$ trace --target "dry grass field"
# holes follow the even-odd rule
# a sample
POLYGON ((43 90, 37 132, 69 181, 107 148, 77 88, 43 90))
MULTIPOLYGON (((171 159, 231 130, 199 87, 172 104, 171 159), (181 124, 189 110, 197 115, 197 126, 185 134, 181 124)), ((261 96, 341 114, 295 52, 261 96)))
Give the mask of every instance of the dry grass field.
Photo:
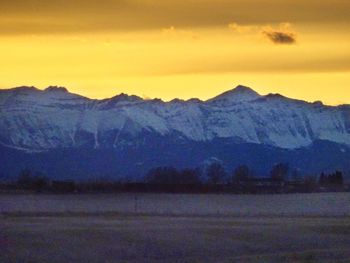
POLYGON ((283 195, 248 195, 244 196, 226 195, 189 195, 141 194, 136 196, 131 194, 107 195, 0 195, 0 262, 180 262, 350 262, 350 194, 344 193, 330 194, 283 195))

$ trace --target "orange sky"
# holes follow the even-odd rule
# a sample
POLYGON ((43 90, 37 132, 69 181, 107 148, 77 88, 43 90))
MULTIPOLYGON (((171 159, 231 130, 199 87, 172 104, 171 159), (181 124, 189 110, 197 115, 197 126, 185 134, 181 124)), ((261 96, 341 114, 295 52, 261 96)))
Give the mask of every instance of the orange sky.
POLYGON ((51 85, 65 86, 71 91, 93 98, 106 98, 122 92, 147 97, 158 97, 167 100, 177 97, 185 99, 195 97, 206 99, 240 84, 249 86, 261 93, 281 93, 285 95, 310 101, 321 100, 329 104, 350 103, 350 37, 349 33, 350 19, 350 1, 344 0, 285 0, 185 0, 156 1, 152 0, 79 0, 73 1, 14 0, 0 2, 0 89, 23 85, 32 85, 42 88, 51 85))

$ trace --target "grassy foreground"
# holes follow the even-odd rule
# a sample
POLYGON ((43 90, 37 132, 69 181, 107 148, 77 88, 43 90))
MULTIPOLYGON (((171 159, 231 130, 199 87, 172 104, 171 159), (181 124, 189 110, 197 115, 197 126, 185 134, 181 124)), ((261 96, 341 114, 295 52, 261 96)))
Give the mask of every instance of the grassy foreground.
MULTIPOLYGON (((267 206, 277 204, 275 209, 279 207, 278 196, 252 196, 242 197, 249 213, 231 213, 206 214, 197 213, 196 206, 187 203, 191 200, 195 203, 208 196, 156 196, 140 196, 138 209, 147 208, 148 213, 128 213, 129 209, 121 210, 111 207, 110 202, 123 200, 128 196, 106 196, 90 197, 95 200, 100 199, 93 209, 89 205, 91 200, 89 196, 64 197, 48 196, 35 197, 37 201, 47 197, 56 200, 48 203, 33 202, 33 197, 28 196, 16 197, 16 202, 10 202, 11 196, 0 196, 1 211, 0 216, 0 262, 51 262, 168 262, 350 262, 350 217, 342 211, 342 215, 331 215, 332 210, 323 211, 317 216, 314 211, 309 215, 302 213, 298 215, 289 214, 283 210, 283 214, 273 213, 269 216, 261 212, 254 214, 261 199, 265 199, 267 206), (157 204, 156 199, 169 204, 168 209, 186 209, 187 214, 156 213, 152 214, 150 204, 157 204), (27 210, 19 206, 20 198, 27 200, 27 210), (150 200, 147 206, 142 200, 150 200), (62 202, 67 205, 61 208, 62 202), (76 206, 72 206, 72 202, 76 202, 76 206), (17 209, 12 209, 15 203, 17 209), (84 200, 89 200, 86 204, 84 200)), ((209 196, 212 202, 232 204, 238 196, 209 196)), ((330 196, 326 195, 324 200, 328 200, 333 206, 339 201, 339 208, 349 196, 339 195, 330 196)), ((309 202, 307 198, 298 196, 300 204, 309 202)), ((286 196, 291 203, 286 205, 293 205, 293 196, 286 196)), ((320 200, 321 196, 317 195, 308 198, 320 200)), ((227 209, 237 209, 240 202, 236 206, 228 206, 227 209)), ((207 209, 204 202, 200 202, 204 210, 207 209)), ((208 202, 208 206, 215 205, 208 202)), ((226 211, 224 206, 221 211, 226 211)))
POLYGON ((57 215, 53 217, 37 217, 7 216, 0 219, 1 230, 0 250, 0 262, 152 262, 350 262, 350 218, 331 219, 327 218, 237 218, 142 216, 74 216, 66 217, 57 215))

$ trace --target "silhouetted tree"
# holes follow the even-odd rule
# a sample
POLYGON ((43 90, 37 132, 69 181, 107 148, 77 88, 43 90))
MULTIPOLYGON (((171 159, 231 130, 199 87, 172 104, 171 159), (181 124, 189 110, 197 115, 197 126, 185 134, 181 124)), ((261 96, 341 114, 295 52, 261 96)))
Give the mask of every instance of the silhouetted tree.
POLYGON ((274 180, 279 181, 285 181, 287 178, 288 173, 289 169, 289 168, 288 164, 282 163, 278 163, 280 164, 275 165, 272 169, 270 173, 270 177, 274 180))
POLYGON ((207 169, 206 172, 208 179, 209 183, 213 184, 217 184, 223 182, 224 178, 225 178, 226 174, 224 167, 219 163, 215 162, 215 163, 210 164, 207 169))
POLYGON ((319 178, 319 184, 322 186, 326 185, 328 180, 327 176, 322 172, 319 178))
POLYGON ((21 186, 19 187, 28 188, 32 183, 32 174, 31 170, 27 169, 24 169, 20 171, 17 181, 17 185, 21 186))
POLYGON ((48 179, 40 173, 36 173, 35 177, 29 169, 25 169, 20 172, 20 173, 18 177, 17 184, 20 187, 24 189, 33 190, 37 192, 41 192, 48 184, 48 179))
POLYGON ((146 176, 146 182, 154 184, 174 184, 174 182, 179 173, 178 172, 174 167, 157 167, 150 170, 149 171, 146 176))
POLYGON ((299 173, 298 169, 293 169, 291 176, 291 180, 295 182, 301 181, 302 177, 299 175, 299 173))
POLYGON ((305 190, 310 191, 314 191, 316 189, 317 185, 317 178, 314 176, 305 176, 304 181, 305 190))
POLYGON ((201 173, 199 169, 185 169, 181 171, 180 174, 179 182, 182 184, 199 184, 200 182, 201 173))
POLYGON ((76 189, 76 185, 74 181, 52 181, 52 183, 51 187, 54 192, 61 193, 71 193, 75 191, 76 189))
POLYGON ((150 170, 146 176, 146 182, 153 184, 199 184, 200 182, 200 170, 198 169, 185 169, 181 171, 179 171, 173 167, 158 167, 150 170))
POLYGON ((37 192, 41 192, 48 186, 49 182, 48 178, 42 174, 41 173, 37 173, 34 177, 33 183, 34 189, 32 189, 36 191, 37 192))
POLYGON ((146 178, 146 182, 154 184, 175 184, 179 176, 179 173, 176 168, 172 167, 155 167, 157 168, 153 168, 147 173, 146 178))
POLYGON ((326 183, 330 185, 343 185, 343 177, 342 172, 338 171, 336 171, 336 172, 327 176, 326 183))
POLYGON ((344 181, 342 172, 338 171, 336 171, 336 173, 334 175, 334 183, 337 185, 343 185, 344 181))
POLYGON ((241 165, 235 169, 233 173, 232 180, 235 184, 236 183, 247 181, 250 178, 252 174, 248 166, 244 165, 241 165))
POLYGON ((322 172, 319 178, 319 184, 323 186, 339 186, 343 185, 344 181, 342 172, 338 171, 335 171, 337 172, 327 175, 326 175, 323 173, 322 172))

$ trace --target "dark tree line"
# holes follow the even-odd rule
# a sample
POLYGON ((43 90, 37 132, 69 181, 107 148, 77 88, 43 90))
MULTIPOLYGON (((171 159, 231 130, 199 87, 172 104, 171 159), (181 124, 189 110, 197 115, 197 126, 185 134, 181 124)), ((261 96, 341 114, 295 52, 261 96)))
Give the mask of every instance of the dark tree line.
MULTIPOLYGON (((147 183, 162 184, 194 184, 205 183, 215 185, 226 183, 233 183, 244 182, 254 178, 255 173, 246 165, 242 165, 236 168, 231 174, 231 175, 227 173, 224 167, 221 163, 217 162, 212 162, 203 172, 200 168, 192 169, 185 169, 180 171, 173 167, 157 167, 152 169, 148 172, 145 180, 147 183), (206 180, 202 181, 204 177, 206 180)), ((270 179, 277 181, 286 181, 289 170, 288 164, 279 163, 273 167, 270 173, 270 179)))
POLYGON ((172 167, 158 167, 152 169, 147 173, 145 181, 148 183, 157 184, 199 184, 200 182, 200 173, 199 169, 185 169, 179 172, 176 168, 172 167))
POLYGON ((56 192, 62 192, 60 193, 69 192, 74 192, 76 188, 75 187, 76 184, 72 181, 62 181, 56 180, 50 181, 47 177, 42 174, 38 172, 34 173, 30 169, 25 169, 20 172, 16 182, 16 186, 20 189, 26 190, 30 190, 34 191, 38 193, 45 191, 56 192))
POLYGON ((336 173, 328 174, 322 173, 319 178, 319 184, 322 186, 336 186, 343 185, 344 181, 342 172, 338 171, 334 172, 336 173))
POLYGON ((25 169, 20 172, 20 173, 17 180, 17 185, 21 188, 23 189, 34 190, 37 192, 41 192, 48 186, 49 182, 48 178, 40 173, 33 174, 30 169, 25 169))
POLYGON ((213 162, 204 169, 196 168, 188 168, 180 170, 170 166, 160 167, 156 167, 149 170, 143 181, 131 183, 124 183, 116 181, 110 181, 104 180, 80 182, 55 180, 51 181, 41 173, 34 173, 26 168, 19 173, 17 180, 11 189, 20 189, 41 192, 45 191, 62 193, 73 192, 103 192, 126 191, 167 191, 210 192, 217 192, 224 191, 241 193, 278 192, 296 192, 301 191, 306 192, 330 190, 343 190, 344 180, 342 172, 338 171, 334 173, 328 174, 323 173, 319 176, 299 176, 297 170, 290 171, 288 164, 282 163, 278 163, 272 167, 268 177, 262 177, 256 176, 254 171, 248 165, 241 165, 237 167, 229 174, 225 168, 220 162, 213 162), (320 186, 326 188, 321 190, 320 186))
POLYGON ((213 163, 207 167, 206 172, 208 180, 209 183, 215 185, 223 182, 225 179, 227 175, 226 172, 224 168, 220 163, 215 162, 213 163))
POLYGON ((270 173, 270 176, 273 180, 278 181, 286 181, 289 172, 289 168, 288 164, 282 163, 278 163, 280 164, 275 165, 272 169, 270 173))

